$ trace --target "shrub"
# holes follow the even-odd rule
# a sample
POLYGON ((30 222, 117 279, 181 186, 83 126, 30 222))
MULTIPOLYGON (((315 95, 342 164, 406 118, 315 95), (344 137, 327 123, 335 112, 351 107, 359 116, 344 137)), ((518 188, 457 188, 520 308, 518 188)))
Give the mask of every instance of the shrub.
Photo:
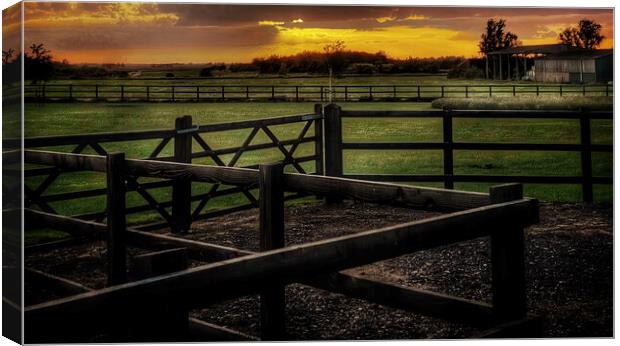
POLYGON ((210 68, 207 67, 200 70, 199 76, 202 77, 212 77, 213 75, 210 68))
POLYGON ((505 97, 481 98, 443 98, 432 101, 432 108, 444 109, 442 108, 464 110, 468 109, 483 110, 499 110, 503 109, 510 110, 576 110, 580 109, 599 110, 609 110, 613 109, 613 97, 597 96, 590 96, 586 97, 578 96, 542 96, 538 97, 534 96, 509 96, 505 97))
POLYGON ((447 78, 452 79, 476 79, 483 78, 484 74, 482 70, 477 67, 473 66, 469 61, 466 60, 450 70, 447 75, 447 78))

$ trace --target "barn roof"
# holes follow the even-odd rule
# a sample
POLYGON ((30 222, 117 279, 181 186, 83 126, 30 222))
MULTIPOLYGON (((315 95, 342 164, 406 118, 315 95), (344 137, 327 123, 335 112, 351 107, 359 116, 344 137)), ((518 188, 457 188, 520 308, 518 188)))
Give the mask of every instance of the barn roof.
POLYGON ((570 51, 581 51, 582 49, 563 44, 549 44, 545 45, 518 46, 504 49, 488 53, 489 55, 512 54, 555 54, 570 51))
POLYGON ((560 53, 556 54, 552 54, 538 59, 553 60, 565 60, 584 59, 582 58, 591 59, 595 59, 611 55, 613 55, 613 49, 601 49, 597 50, 573 50, 560 53))

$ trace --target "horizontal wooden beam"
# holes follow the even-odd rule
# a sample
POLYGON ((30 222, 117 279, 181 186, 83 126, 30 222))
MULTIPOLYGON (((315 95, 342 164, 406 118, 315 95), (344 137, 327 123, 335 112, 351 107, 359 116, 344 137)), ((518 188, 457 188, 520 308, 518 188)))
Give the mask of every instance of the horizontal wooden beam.
POLYGON ((25 150, 25 163, 38 164, 42 165, 55 166, 62 169, 79 170, 84 170, 102 172, 106 172, 106 160, 105 156, 91 155, 81 154, 63 153, 51 151, 35 150, 25 150))
MULTIPOLYGON (((522 183, 559 184, 581 184, 584 178, 580 176, 528 176, 506 175, 453 175, 449 178, 455 182, 475 182, 522 183)), ((376 182, 382 181, 389 182, 440 182, 445 180, 446 176, 438 174, 432 175, 410 175, 404 174, 400 175, 384 174, 346 174, 345 177, 356 180, 366 180, 376 182)), ((614 181, 612 177, 592 177, 592 182, 598 184, 610 184, 614 181)))
MULTIPOLYGON (((450 116, 454 118, 501 118, 524 119, 578 119, 583 116, 584 111, 546 110, 450 110, 450 116)), ((340 115, 345 118, 440 118, 444 116, 444 111, 439 110, 427 111, 379 111, 343 110, 340 115)), ((585 114, 591 119, 613 119, 613 111, 589 111, 585 114)), ((475 93, 476 91, 470 88, 468 93, 475 93)), ((488 92, 488 89, 480 92, 488 92)))
POLYGON ((189 336, 192 338, 202 342, 209 341, 258 341, 260 340, 256 337, 237 331, 210 323, 194 318, 189 318, 189 336))
POLYGON ((327 195, 349 198, 376 203, 397 203, 413 207, 434 208, 446 210, 461 210, 478 207, 490 204, 488 194, 423 187, 410 186, 333 177, 313 175, 306 175, 291 173, 286 173, 284 177, 286 189, 296 191, 301 191, 312 194, 327 195))
POLYGON ((340 293, 350 297, 367 300, 367 301, 442 319, 477 326, 491 326, 494 321, 492 306, 488 304, 425 290, 399 285, 348 273, 341 272, 302 281, 306 284, 336 293, 340 293))
POLYGON ((56 249, 65 248, 71 246, 85 244, 93 241, 93 238, 83 237, 72 237, 59 240, 42 243, 35 244, 24 247, 24 254, 27 256, 31 254, 37 253, 48 252, 56 249))
MULTIPOLYGON (((28 148, 55 146, 77 144, 96 142, 99 143, 104 142, 127 141, 164 138, 173 136, 175 133, 175 129, 166 129, 164 130, 151 130, 137 131, 115 132, 109 132, 67 135, 50 136, 30 137, 24 138, 24 146, 28 148)), ((20 140, 17 138, 3 140, 3 145, 7 147, 18 145, 20 140)))
POLYGON ((181 178, 187 178, 196 181, 229 185, 244 186, 258 184, 258 171, 250 169, 219 166, 200 165, 194 164, 171 162, 165 162, 146 160, 138 160, 130 159, 125 161, 126 174, 136 176, 140 176, 164 178, 168 179, 181 178))
MULTIPOLYGON (((22 152, 21 150, 7 150, 2 152, 2 162, 4 166, 9 166, 7 165, 15 164, 21 162, 22 152)), ((6 145, 5 148, 7 148, 6 145)))
POLYGON ((584 149, 592 151, 610 152, 613 151, 613 145, 590 145, 586 146, 579 144, 543 144, 521 143, 423 143, 343 143, 342 148, 345 150, 440 150, 449 147, 455 150, 471 150, 508 151, 579 151, 584 149))
POLYGON ((94 238, 102 236, 107 233, 107 228, 105 224, 75 219, 70 217, 43 212, 31 209, 24 209, 26 228, 43 227, 61 230, 75 237, 85 237, 94 238))
POLYGON ((523 199, 517 201, 487 206, 469 210, 341 237, 254 254, 189 269, 184 271, 107 288, 97 291, 41 304, 27 308, 25 320, 30 327, 27 342, 39 342, 64 341, 73 337, 79 339, 79 333, 88 333, 90 327, 98 325, 102 318, 150 299, 158 299, 163 302, 175 302, 199 306, 254 292, 261 289, 270 280, 277 279, 286 282, 294 282, 311 276, 363 265, 413 252, 484 236, 499 230, 507 223, 525 226, 538 220, 538 205, 536 200, 523 199))
MULTIPOLYGON (((252 336, 233 330, 210 323, 194 318, 189 318, 189 341, 196 341, 195 339, 202 341, 255 341, 259 339, 252 336)), ((92 289, 76 282, 31 268, 25 268, 25 278, 26 282, 41 285, 46 289, 61 295, 73 295, 93 291, 92 289)))
POLYGON ((127 239, 130 244, 142 246, 148 246, 161 248, 180 247, 186 248, 190 256, 208 261, 219 261, 244 256, 252 253, 251 252, 223 246, 177 237, 160 234, 146 232, 133 229, 127 229, 127 239))
POLYGON ((24 272, 26 282, 42 285, 46 289, 61 295, 74 295, 91 291, 91 289, 77 282, 30 268, 26 268, 24 272))
POLYGON ((478 334, 475 338, 542 338, 542 319, 538 316, 529 314, 526 318, 514 321, 510 321, 490 328, 478 334))
POLYGON ((316 114, 303 114, 301 115, 295 115, 280 117, 276 117, 242 121, 230 123, 231 122, 202 125, 198 127, 198 132, 214 132, 238 129, 251 128, 261 126, 267 126, 291 123, 321 119, 323 116, 316 114))

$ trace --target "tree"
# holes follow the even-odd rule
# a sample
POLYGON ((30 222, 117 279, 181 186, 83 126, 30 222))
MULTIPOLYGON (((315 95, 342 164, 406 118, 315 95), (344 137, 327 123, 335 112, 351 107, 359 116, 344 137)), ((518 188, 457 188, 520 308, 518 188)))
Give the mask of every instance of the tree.
POLYGON ((506 22, 504 19, 500 19, 496 20, 491 18, 487 20, 486 31, 481 35, 481 39, 479 43, 479 52, 486 56, 489 53, 494 51, 519 45, 518 36, 511 32, 505 32, 506 22))
POLYGON ((487 20, 486 32, 481 35, 481 39, 479 43, 479 50, 485 57, 487 66, 485 70, 486 72, 486 78, 488 78, 488 53, 499 50, 519 45, 518 36, 511 32, 505 32, 506 22, 504 19, 500 19, 496 20, 492 18, 487 20))
POLYGON ((343 71, 347 64, 346 59, 344 52, 345 46, 345 42, 340 40, 333 43, 325 45, 323 48, 328 67, 332 69, 335 74, 339 74, 343 71))
POLYGON ((578 27, 569 27, 559 34, 558 40, 564 44, 576 47, 588 49, 594 49, 599 46, 602 41, 605 37, 601 33, 601 25, 592 20, 587 19, 583 19, 579 22, 578 27))
POLYGON ((43 44, 33 44, 30 47, 30 53, 24 54, 24 69, 25 79, 31 80, 32 83, 35 84, 40 81, 44 81, 49 80, 53 76, 54 70, 52 59, 51 52, 45 48, 43 44))
POLYGON ((2 51, 2 64, 5 65, 10 63, 13 58, 14 50, 13 48, 10 48, 6 51, 2 51))

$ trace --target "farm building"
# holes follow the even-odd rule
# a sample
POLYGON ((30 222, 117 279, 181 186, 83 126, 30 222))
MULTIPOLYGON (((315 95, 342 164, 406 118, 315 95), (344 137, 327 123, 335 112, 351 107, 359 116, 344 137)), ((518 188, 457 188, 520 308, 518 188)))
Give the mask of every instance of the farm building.
POLYGON ((547 45, 523 46, 509 48, 492 52, 488 54, 486 70, 487 78, 503 80, 508 79, 520 80, 524 79, 535 80, 541 82, 568 83, 607 82, 613 79, 613 49, 597 50, 588 50, 561 44, 547 45))
POLYGON ((535 59, 535 80, 540 82, 573 83, 606 82, 613 80, 613 49, 606 49, 604 50, 574 51, 569 51, 558 54, 554 54, 535 59))

